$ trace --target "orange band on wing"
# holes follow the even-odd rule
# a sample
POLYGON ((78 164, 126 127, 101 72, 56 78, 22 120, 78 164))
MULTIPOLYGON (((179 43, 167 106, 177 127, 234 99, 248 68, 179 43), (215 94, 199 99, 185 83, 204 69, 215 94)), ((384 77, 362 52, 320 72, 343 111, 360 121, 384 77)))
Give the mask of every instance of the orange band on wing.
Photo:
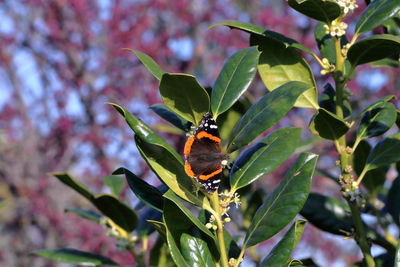
POLYGON ((219 144, 221 141, 221 139, 208 133, 204 131, 200 131, 202 132, 197 133, 196 137, 199 139, 203 138, 207 138, 214 141, 219 144))
POLYGON ((222 172, 222 168, 220 168, 215 171, 207 175, 200 175, 198 178, 201 180, 207 180, 218 174, 222 172))
POLYGON ((186 174, 191 177, 195 177, 195 175, 191 168, 190 164, 187 162, 185 162, 185 166, 184 166, 186 174))
POLYGON ((187 140, 185 144, 184 151, 184 155, 188 156, 190 153, 192 145, 195 139, 195 137, 194 136, 190 136, 187 140))

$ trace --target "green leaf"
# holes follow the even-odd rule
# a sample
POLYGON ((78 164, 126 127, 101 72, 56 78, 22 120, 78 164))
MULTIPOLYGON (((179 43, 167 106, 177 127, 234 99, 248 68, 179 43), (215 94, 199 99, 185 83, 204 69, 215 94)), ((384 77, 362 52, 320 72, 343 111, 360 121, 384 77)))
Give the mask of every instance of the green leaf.
POLYGON ((148 221, 155 229, 165 241, 166 243, 167 241, 166 232, 166 228, 164 223, 159 221, 149 220, 148 221))
POLYGON ((183 131, 187 131, 188 129, 188 121, 187 121, 180 117, 169 109, 165 104, 155 104, 149 107, 153 111, 162 118, 169 122, 175 126, 183 131))
POLYGON ((151 207, 145 207, 141 212, 139 219, 138 225, 135 231, 139 237, 147 237, 156 230, 153 226, 153 223, 148 222, 151 221, 161 221, 162 219, 162 213, 158 210, 155 209, 151 207))
POLYGON ((126 48, 123 49, 131 52, 135 54, 141 62, 153 75, 153 76, 159 80, 161 80, 161 78, 164 73, 164 72, 158 64, 148 55, 139 51, 126 48))
POLYGON ((389 19, 397 15, 400 10, 400 6, 397 0, 376 0, 371 2, 361 15, 358 20, 355 29, 355 34, 360 35, 382 24, 389 19))
POLYGON ((243 22, 231 20, 225 20, 214 24, 209 27, 210 28, 221 25, 227 26, 232 29, 236 29, 252 34, 263 36, 276 41, 283 43, 287 47, 293 47, 307 53, 312 54, 312 52, 310 49, 293 39, 276 32, 268 30, 266 28, 259 26, 243 22))
POLYGON ((386 207, 389 213, 392 217, 395 223, 400 226, 400 176, 398 176, 392 183, 387 196, 387 207, 386 207))
POLYGON ((212 256, 205 240, 201 239, 199 235, 195 233, 187 234, 189 233, 183 233, 180 239, 181 248, 183 256, 186 259, 190 266, 200 266, 198 267, 216 266, 213 260, 212 256))
POLYGON ((288 47, 283 43, 269 37, 258 36, 253 34, 250 37, 250 45, 258 45, 261 52, 260 59, 259 57, 258 71, 263 82, 269 91, 271 91, 288 82, 295 81, 303 82, 309 85, 309 89, 298 98, 295 104, 296 107, 314 108, 318 108, 316 86, 314 77, 308 64, 300 54, 292 47, 288 47))
POLYGON ((104 179, 104 184, 109 187, 114 195, 117 196, 120 194, 122 189, 124 185, 124 182, 120 177, 111 175, 112 176, 106 176, 102 179, 104 179))
POLYGON ((198 82, 194 76, 186 74, 172 74, 164 73, 160 82, 160 90, 161 96, 165 104, 174 112, 184 119, 198 125, 202 119, 203 115, 209 111, 210 104, 210 100, 207 92, 198 82))
MULTIPOLYGON (((164 220, 167 232, 167 239, 171 254, 175 262, 179 266, 193 266, 192 263, 192 258, 188 257, 189 252, 184 250, 188 249, 182 241, 181 243, 182 236, 185 234, 193 235, 195 231, 196 227, 192 222, 181 209, 176 206, 176 204, 168 199, 165 199, 164 204, 164 214, 164 220)), ((205 235, 202 239, 206 242, 203 247, 205 254, 203 255, 198 255, 195 257, 202 257, 198 260, 200 260, 207 263, 210 254, 207 246, 212 246, 213 241, 206 237, 205 235), (207 241, 209 242, 207 245, 207 241)), ((200 238, 198 234, 195 235, 200 238)))
POLYGON ((132 232, 135 228, 137 224, 138 220, 137 216, 134 211, 125 204, 112 195, 102 194, 97 196, 92 200, 97 209, 102 212, 105 216, 109 217, 112 221, 128 232, 132 232))
MULTIPOLYGON (((367 188, 369 193, 372 197, 376 197, 383 187, 386 177, 386 173, 383 168, 376 168, 378 169, 371 170, 366 173, 361 183, 367 188)), ((371 150, 371 147, 367 141, 363 140, 358 145, 356 149, 353 154, 353 165, 355 173, 359 176, 364 168, 367 158, 371 150)))
POLYGON ((400 161, 400 133, 393 135, 386 138, 377 143, 369 155, 366 164, 366 169, 371 170, 383 166, 389 165, 396 162, 400 161))
POLYGON ((224 240, 227 252, 228 258, 228 259, 233 258, 238 258, 240 254, 241 250, 240 249, 235 241, 226 229, 225 227, 224 230, 224 240))
POLYGON ((400 53, 400 37, 392 35, 386 34, 379 35, 374 35, 370 37, 365 38, 353 44, 349 49, 347 54, 349 62, 354 66, 355 66, 371 62, 378 60, 383 59, 392 55, 400 53))
POLYGON ((357 130, 357 138, 363 139, 378 136, 383 134, 393 126, 396 121, 397 114, 396 109, 392 103, 386 102, 382 102, 381 104, 365 112, 360 122, 360 124, 357 130))
POLYGON ((309 126, 311 132, 325 139, 336 140, 345 134, 350 128, 345 121, 341 119, 336 115, 320 107, 312 119, 309 126))
POLYGON ((139 137, 149 143, 162 147, 175 157, 177 160, 183 163, 181 156, 176 152, 174 148, 170 145, 162 138, 153 131, 150 127, 145 124, 140 120, 119 105, 113 103, 109 103, 124 117, 130 127, 135 133, 139 137))
POLYGON ((215 238, 214 237, 210 231, 210 230, 206 228, 204 224, 200 222, 198 218, 194 216, 190 210, 184 206, 180 199, 170 190, 168 190, 163 196, 173 202, 197 228, 207 235, 211 238, 215 238))
POLYGON ((264 176, 270 173, 290 157, 294 152, 300 142, 301 134, 301 128, 287 127, 289 128, 282 128, 270 134, 254 145, 242 153, 234 163, 230 173, 230 178, 231 190, 234 191, 250 184, 264 176))
POLYGON ((371 62, 371 66, 374 67, 385 67, 396 68, 400 68, 400 63, 399 59, 387 58, 385 58, 383 59, 371 62))
POLYGON ((244 115, 235 126, 231 134, 230 138, 228 151, 231 152, 236 150, 248 144, 260 134, 271 127, 276 123, 292 108, 298 97, 310 87, 309 85, 301 82, 288 82, 261 98, 257 103, 250 107, 244 115))
POLYGON ((53 175, 63 183, 73 189, 81 195, 87 199, 91 201, 94 196, 92 192, 90 192, 88 188, 84 185, 80 183, 70 176, 69 174, 65 173, 52 173, 52 175, 53 175))
POLYGON ((113 265, 119 265, 110 259, 100 255, 96 254, 68 248, 62 249, 56 249, 40 250, 32 252, 33 254, 52 260, 66 263, 83 265, 88 266, 113 265))
POLYGON ((241 201, 242 203, 240 207, 241 207, 241 211, 243 215, 243 226, 242 230, 247 230, 255 213, 260 206, 261 206, 264 201, 267 194, 262 188, 257 188, 251 195, 248 199, 243 196, 241 197, 241 201))
POLYGON ((313 19, 325 22, 329 24, 332 21, 339 17, 341 13, 341 8, 336 2, 328 0, 305 0, 301 1, 295 0, 289 0, 288 3, 290 7, 303 14, 313 19))
POLYGON ((244 246, 252 246, 270 238, 282 229, 296 216, 303 206, 309 193, 311 182, 318 156, 311 153, 302 153, 292 167, 286 174, 283 180, 274 190, 263 204, 257 211, 247 232, 245 237, 244 246))
POLYGON ((150 266, 161 267, 175 267, 174 261, 172 259, 170 255, 168 247, 166 243, 167 242, 164 242, 162 238, 158 238, 156 242, 152 248, 151 247, 150 256, 150 266))
POLYGON ((75 207, 67 207, 63 210, 66 212, 70 212, 75 214, 85 219, 98 223, 100 223, 100 221, 102 217, 101 215, 93 211, 79 208, 75 207))
POLYGON ((322 230, 333 234, 342 235, 346 235, 346 233, 351 233, 354 226, 350 211, 347 205, 339 200, 332 197, 328 197, 317 193, 310 193, 306 202, 303 208, 300 213, 304 217, 311 223, 315 226, 322 230))
POLYGON ((400 242, 398 242, 397 250, 396 253, 394 267, 400 267, 400 242))
POLYGON ((257 49, 257 47, 248 47, 250 48, 243 49, 231 56, 224 65, 216 81, 211 94, 211 108, 214 118, 218 118, 216 117, 230 108, 248 88, 254 77, 257 69, 257 65, 260 53, 257 49))
POLYGON ((291 253, 296 246, 303 232, 306 221, 304 220, 297 220, 279 242, 272 250, 268 256, 262 261, 260 266, 285 266, 289 262, 291 253))
POLYGON ((134 174, 125 168, 120 168, 112 174, 124 174, 130 188, 140 200, 144 202, 155 209, 162 211, 163 205, 163 200, 162 193, 155 187, 149 184, 145 181, 134 174))
POLYGON ((186 175, 182 160, 175 160, 173 156, 163 147, 155 144, 148 143, 136 136, 135 138, 136 144, 140 153, 147 163, 148 165, 159 178, 165 184, 176 194, 183 199, 196 205, 210 210, 210 205, 207 199, 199 191, 197 195, 194 192, 195 185, 193 179, 186 175))

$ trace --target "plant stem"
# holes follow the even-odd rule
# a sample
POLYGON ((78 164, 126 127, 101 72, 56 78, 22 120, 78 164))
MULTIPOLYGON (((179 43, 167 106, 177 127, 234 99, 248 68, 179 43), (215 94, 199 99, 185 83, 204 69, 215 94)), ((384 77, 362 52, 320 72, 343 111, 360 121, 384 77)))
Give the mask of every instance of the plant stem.
MULTIPOLYGON (((366 232, 361 218, 361 214, 357 204, 347 198, 347 201, 351 211, 357 235, 356 239, 359 246, 363 254, 364 258, 365 266, 370 267, 375 267, 375 263, 370 251, 370 246, 367 240, 366 232)), ((344 119, 343 106, 343 98, 344 88, 347 80, 344 75, 344 58, 341 51, 340 38, 335 38, 336 61, 336 65, 335 67, 336 71, 334 76, 336 88, 336 113, 339 118, 344 119)), ((338 139, 339 147, 338 152, 340 156, 340 164, 342 176, 344 181, 352 183, 352 178, 349 172, 348 166, 353 165, 349 161, 349 156, 346 150, 346 136, 344 135, 338 139)))
POLYGON ((214 215, 217 226, 218 227, 216 231, 217 233, 217 239, 221 257, 220 258, 220 262, 222 267, 229 267, 227 253, 224 238, 223 230, 224 230, 223 226, 222 219, 221 209, 218 196, 218 192, 214 192, 210 199, 211 200, 211 204, 216 214, 214 215))

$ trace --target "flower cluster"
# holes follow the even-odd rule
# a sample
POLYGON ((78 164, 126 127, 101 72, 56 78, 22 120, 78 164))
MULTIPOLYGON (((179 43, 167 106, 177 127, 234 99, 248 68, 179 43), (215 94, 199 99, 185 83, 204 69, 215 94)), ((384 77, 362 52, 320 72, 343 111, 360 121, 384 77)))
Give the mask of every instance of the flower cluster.
POLYGON ((322 68, 323 68, 320 73, 322 74, 320 75, 324 75, 326 74, 334 71, 335 69, 335 65, 331 64, 330 63, 328 59, 327 58, 323 58, 322 61, 322 68))
POLYGON ((342 8, 343 12, 345 15, 349 13, 349 12, 353 12, 358 6, 356 3, 356 0, 337 0, 338 5, 342 8))
POLYGON ((348 26, 346 23, 337 20, 333 20, 335 21, 332 21, 331 25, 324 25, 325 30, 326 28, 326 33, 329 34, 334 37, 335 36, 339 37, 344 35, 346 30, 348 26))

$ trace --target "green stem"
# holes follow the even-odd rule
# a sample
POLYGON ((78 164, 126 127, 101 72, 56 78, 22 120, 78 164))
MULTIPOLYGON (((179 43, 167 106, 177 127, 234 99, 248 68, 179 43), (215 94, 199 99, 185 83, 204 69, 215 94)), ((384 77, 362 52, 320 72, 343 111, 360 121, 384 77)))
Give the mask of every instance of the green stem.
POLYGON ((223 229, 224 231, 222 219, 221 209, 218 196, 218 192, 216 192, 210 197, 212 208, 214 209, 215 213, 214 215, 216 224, 217 224, 217 236, 218 244, 221 256, 220 261, 222 267, 229 267, 228 259, 227 254, 224 238, 223 229))
MULTIPOLYGON (((336 71, 334 76, 336 88, 336 113, 338 117, 342 119, 344 118, 343 107, 343 100, 344 88, 347 80, 344 76, 344 58, 341 52, 340 38, 335 38, 336 61, 336 65, 335 67, 336 71)), ((349 200, 347 200, 349 207, 350 207, 357 235, 357 242, 363 254, 364 258, 365 266, 370 267, 375 267, 375 263, 370 251, 370 247, 368 243, 365 229, 361 218, 361 214, 357 204, 349 200)), ((347 182, 351 182, 353 178, 351 176, 348 170, 349 162, 349 155, 346 150, 346 136, 342 135, 337 141, 339 145, 338 153, 340 154, 340 163, 341 171, 343 176, 343 180, 347 182)))

